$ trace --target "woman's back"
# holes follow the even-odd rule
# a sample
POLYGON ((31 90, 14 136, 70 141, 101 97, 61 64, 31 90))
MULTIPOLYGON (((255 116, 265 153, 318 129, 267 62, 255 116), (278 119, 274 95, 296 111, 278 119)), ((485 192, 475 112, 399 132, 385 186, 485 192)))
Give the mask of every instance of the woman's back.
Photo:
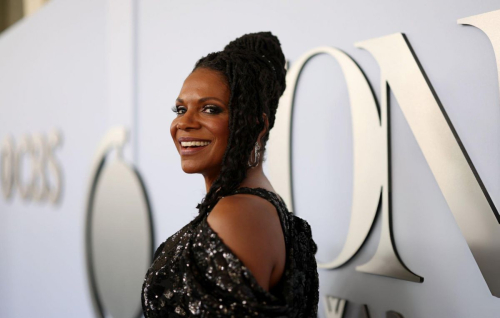
POLYGON ((262 188, 243 188, 235 189, 231 194, 254 194, 266 199, 275 206, 280 219, 286 246, 286 263, 281 279, 269 292, 261 287, 254 276, 208 224, 206 215, 195 219, 162 243, 155 253, 154 261, 145 278, 142 294, 142 303, 145 317, 207 316, 230 317, 258 316, 263 317, 317 317, 318 291, 319 285, 315 255, 317 248, 312 238, 311 231, 308 223, 288 211, 284 202, 278 195, 262 188))

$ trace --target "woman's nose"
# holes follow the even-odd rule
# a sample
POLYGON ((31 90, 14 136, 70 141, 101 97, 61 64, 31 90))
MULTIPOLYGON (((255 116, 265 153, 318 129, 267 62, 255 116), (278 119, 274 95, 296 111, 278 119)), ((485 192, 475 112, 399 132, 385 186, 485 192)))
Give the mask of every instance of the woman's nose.
POLYGON ((178 122, 177 124, 177 128, 182 130, 195 129, 200 128, 200 124, 195 115, 194 112, 187 111, 184 115, 180 117, 178 122))

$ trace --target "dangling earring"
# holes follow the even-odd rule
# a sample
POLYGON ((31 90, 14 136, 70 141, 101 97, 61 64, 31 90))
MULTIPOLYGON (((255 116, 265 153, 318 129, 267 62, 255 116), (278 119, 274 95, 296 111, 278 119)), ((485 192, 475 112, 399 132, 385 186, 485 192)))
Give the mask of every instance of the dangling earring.
POLYGON ((259 163, 260 155, 260 147, 258 143, 258 142, 255 143, 254 152, 254 158, 253 162, 249 160, 248 162, 248 166, 252 168, 257 167, 259 163))

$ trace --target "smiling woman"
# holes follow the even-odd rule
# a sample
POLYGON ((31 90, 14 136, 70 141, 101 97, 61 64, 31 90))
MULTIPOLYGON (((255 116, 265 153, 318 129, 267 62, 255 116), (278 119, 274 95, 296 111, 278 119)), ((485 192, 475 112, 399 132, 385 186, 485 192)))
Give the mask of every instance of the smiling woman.
POLYGON ((279 99, 285 89, 285 59, 278 39, 268 31, 245 35, 229 43, 223 51, 212 53, 200 59, 184 82, 173 110, 177 114, 169 129, 180 157, 182 169, 187 173, 198 173, 204 176, 207 194, 199 205, 199 215, 160 245, 155 253, 153 263, 146 274, 142 292, 142 304, 145 318, 190 316, 211 317, 316 317, 318 302, 318 276, 315 255, 317 248, 307 222, 289 212, 283 200, 275 191, 262 170, 263 155, 270 131, 274 124, 279 99))
POLYGON ((204 175, 207 185, 207 190, 220 172, 220 164, 227 146, 229 135, 229 105, 230 90, 223 76, 216 71, 205 68, 198 68, 189 75, 185 81, 175 105, 173 109, 178 115, 172 122, 170 130, 176 146, 181 156, 182 170, 187 173, 200 173, 204 175))

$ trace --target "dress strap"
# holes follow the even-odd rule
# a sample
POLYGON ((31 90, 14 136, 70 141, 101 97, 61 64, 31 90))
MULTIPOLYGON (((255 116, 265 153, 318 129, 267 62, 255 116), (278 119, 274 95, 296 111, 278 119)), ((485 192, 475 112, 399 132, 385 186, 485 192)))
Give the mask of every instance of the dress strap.
MULTIPOLYGON (((241 187, 236 189, 230 194, 228 195, 239 194, 251 194, 259 196, 276 205, 273 201, 276 200, 283 202, 283 199, 277 194, 273 192, 263 188, 259 187, 255 188, 245 187, 241 187)), ((279 210, 282 208, 277 206, 275 207, 279 210)))

